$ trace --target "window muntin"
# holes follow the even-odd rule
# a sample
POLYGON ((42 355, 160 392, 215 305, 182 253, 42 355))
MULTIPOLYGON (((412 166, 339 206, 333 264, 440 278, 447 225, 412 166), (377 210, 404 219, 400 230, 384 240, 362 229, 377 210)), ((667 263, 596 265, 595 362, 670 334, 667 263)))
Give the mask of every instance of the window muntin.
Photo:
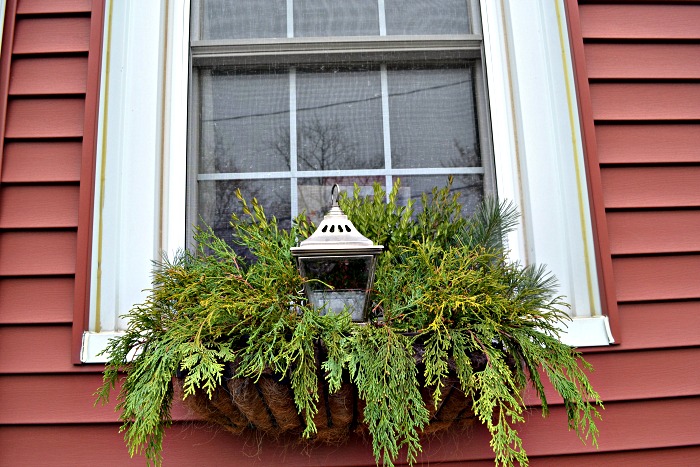
POLYGON ((188 213, 190 221, 202 220, 226 238, 229 213, 239 209, 234 193, 238 187, 247 198, 255 197, 287 227, 294 216, 303 210, 318 222, 326 203, 328 187, 335 182, 349 190, 356 183, 366 190, 376 181, 389 190, 397 179, 402 179, 402 199, 419 199, 423 192, 446 183, 449 175, 456 177, 453 186, 470 212, 487 192, 493 193, 493 175, 486 124, 480 36, 469 34, 474 29, 467 0, 454 0, 438 6, 415 2, 377 1, 323 2, 292 0, 285 2, 262 2, 257 14, 244 5, 251 2, 193 2, 192 53, 193 70, 191 136, 189 206, 196 206, 196 213, 188 213), (282 33, 273 15, 286 17, 286 38, 282 33), (251 16, 241 30, 235 30, 243 20, 234 13, 251 16), (261 26, 250 27, 257 17, 261 26))

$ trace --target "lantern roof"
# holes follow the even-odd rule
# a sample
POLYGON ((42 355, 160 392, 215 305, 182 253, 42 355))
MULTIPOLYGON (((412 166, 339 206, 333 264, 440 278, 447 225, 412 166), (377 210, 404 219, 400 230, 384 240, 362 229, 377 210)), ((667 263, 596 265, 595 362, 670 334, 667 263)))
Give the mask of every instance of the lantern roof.
POLYGON ((331 194, 333 205, 313 234, 300 243, 300 247, 291 247, 293 256, 306 255, 339 254, 379 254, 383 249, 383 245, 376 245, 358 231, 347 216, 338 205, 338 185, 334 185, 331 194))

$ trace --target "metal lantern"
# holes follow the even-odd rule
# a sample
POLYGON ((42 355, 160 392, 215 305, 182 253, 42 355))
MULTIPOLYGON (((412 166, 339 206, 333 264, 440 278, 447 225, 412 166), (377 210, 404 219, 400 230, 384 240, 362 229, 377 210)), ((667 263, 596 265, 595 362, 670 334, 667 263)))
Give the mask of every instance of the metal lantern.
POLYGON ((367 321, 370 291, 373 283, 377 256, 383 251, 383 246, 377 245, 359 233, 338 205, 339 186, 335 184, 331 191, 332 206, 314 233, 297 247, 291 247, 292 255, 297 258, 300 273, 305 279, 305 292, 311 304, 323 313, 340 313, 346 310, 351 313, 353 321, 358 322, 367 321))

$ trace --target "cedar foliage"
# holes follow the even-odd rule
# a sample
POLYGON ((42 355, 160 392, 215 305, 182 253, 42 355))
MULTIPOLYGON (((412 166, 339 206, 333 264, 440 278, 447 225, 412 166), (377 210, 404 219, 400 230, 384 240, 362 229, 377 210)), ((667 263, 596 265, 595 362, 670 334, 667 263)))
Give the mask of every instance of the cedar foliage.
POLYGON ((184 397, 192 396, 199 387, 210 396, 222 382, 225 364, 236 361, 237 376, 258 379, 269 369, 290 379, 296 407, 304 422, 303 436, 312 439, 316 430, 313 419, 319 409, 318 384, 313 342, 321 340, 328 351, 322 365, 330 392, 338 391, 346 374, 365 403, 363 417, 369 431, 376 462, 391 466, 405 446, 409 464, 415 463, 421 450, 420 432, 429 422, 429 413, 420 395, 419 370, 437 405, 451 367, 456 373, 463 391, 472 400, 474 415, 488 428, 497 465, 527 464, 527 457, 515 425, 524 421, 521 391, 529 382, 541 399, 543 416, 549 411, 541 375, 545 374, 564 401, 570 425, 582 439, 596 442, 599 399, 583 371, 591 368, 576 351, 558 341, 558 324, 570 318, 561 310, 567 306, 555 292, 556 281, 543 267, 525 266, 507 260, 502 239, 518 220, 511 205, 487 199, 473 217, 463 216, 457 197, 450 194, 450 186, 423 196, 422 211, 414 215, 414 204, 398 205, 398 183, 388 195, 376 184, 373 197, 361 198, 357 187, 352 197, 341 197, 341 207, 361 232, 385 249, 378 262, 373 300, 373 322, 365 327, 354 324, 346 313, 320 316, 302 296, 303 283, 289 250, 315 229, 302 215, 287 232, 253 200, 249 205, 238 193, 244 217, 233 216, 234 242, 248 249, 255 261, 249 263, 210 230, 198 231, 195 251, 183 251, 172 260, 164 259, 154 268, 152 289, 146 301, 129 311, 129 327, 124 336, 111 341, 107 350, 110 357, 97 398, 104 402, 122 379, 117 405, 130 454, 144 454, 150 463, 160 464, 164 431, 171 424, 170 413, 173 398, 172 377, 184 371, 184 397), (475 353, 485 356, 486 366, 475 370, 469 357, 475 353), (421 371, 415 359, 415 346, 423 346, 421 371))

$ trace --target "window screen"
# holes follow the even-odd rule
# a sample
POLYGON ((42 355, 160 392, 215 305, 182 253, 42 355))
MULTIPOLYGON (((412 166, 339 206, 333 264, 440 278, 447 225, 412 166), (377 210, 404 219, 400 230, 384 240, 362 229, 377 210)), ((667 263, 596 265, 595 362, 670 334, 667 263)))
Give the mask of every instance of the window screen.
POLYGON ((292 218, 302 211, 317 223, 328 206, 330 187, 336 183, 350 191, 355 183, 368 193, 375 182, 389 190, 396 180, 401 179, 400 199, 420 199, 421 193, 446 184, 450 175, 468 212, 494 187, 486 119, 477 6, 464 0, 436 2, 396 0, 205 0, 192 2, 192 69, 189 166, 188 222, 210 224, 217 234, 229 239, 228 224, 231 212, 238 212, 237 188, 249 199, 255 197, 274 216, 287 228, 292 218))

